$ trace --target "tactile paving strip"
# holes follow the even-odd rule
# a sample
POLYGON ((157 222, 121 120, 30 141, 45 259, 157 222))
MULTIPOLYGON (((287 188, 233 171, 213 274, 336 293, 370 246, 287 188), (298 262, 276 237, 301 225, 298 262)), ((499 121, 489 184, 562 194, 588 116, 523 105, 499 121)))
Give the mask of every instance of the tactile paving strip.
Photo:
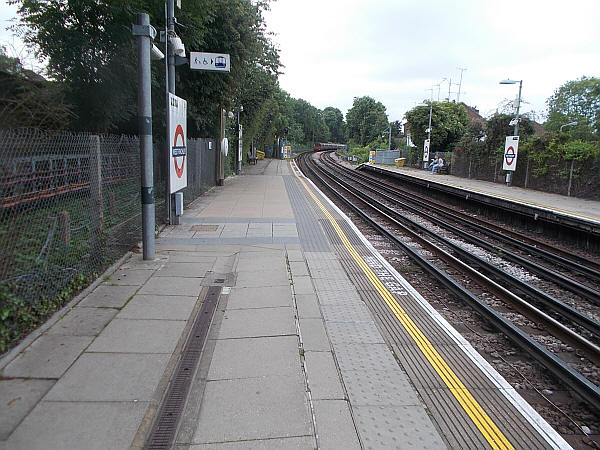
POLYGON ((303 250, 307 252, 328 252, 331 250, 328 242, 322 229, 318 224, 312 208, 310 206, 303 190, 301 191, 294 176, 282 176, 284 181, 296 221, 299 239, 303 250))
MULTIPOLYGON (((393 347, 401 364, 415 384, 436 421, 453 448, 491 448, 485 439, 451 393, 412 338, 383 301, 362 270, 343 245, 332 243, 333 250, 337 253, 342 266, 377 320, 378 324, 391 342, 398 342, 393 347)), ((549 445, 514 408, 498 389, 473 363, 457 344, 431 315, 411 296, 404 291, 392 275, 380 264, 374 264, 372 269, 393 295, 397 302, 409 315, 456 373, 476 400, 511 442, 524 443, 524 448, 544 448, 549 445)), ((375 443, 368 444, 365 438, 365 448, 397 448, 391 434, 379 429, 375 435, 370 437, 375 443)), ((354 247, 365 261, 372 263, 374 258, 369 249, 362 245, 354 247)), ((344 354, 340 358, 336 347, 336 357, 349 367, 360 365, 355 359, 344 354)), ((360 428, 365 425, 368 434, 372 432, 365 417, 356 425, 360 428)), ((415 446, 407 445, 399 448, 428 448, 419 441, 415 446)), ((369 414, 381 414, 381 410, 369 409, 369 414)), ((374 370, 367 365, 363 371, 368 372, 374 370)), ((348 227, 348 233, 356 234, 348 227)))
POLYGON ((359 406, 352 408, 359 428, 364 431, 361 436, 365 450, 384 449, 397 449, 401 450, 412 449, 424 450, 435 449, 447 449, 432 430, 428 417, 422 414, 422 405, 417 406, 359 406))

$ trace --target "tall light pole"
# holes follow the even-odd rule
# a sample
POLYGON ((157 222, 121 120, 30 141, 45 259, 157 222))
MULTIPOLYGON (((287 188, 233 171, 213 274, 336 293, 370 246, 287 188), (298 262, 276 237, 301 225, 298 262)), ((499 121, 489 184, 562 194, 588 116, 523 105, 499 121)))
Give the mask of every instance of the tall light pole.
MULTIPOLYGON (((522 80, 517 81, 515 80, 506 79, 501 81, 500 80, 500 84, 519 84, 519 89, 517 101, 516 114, 515 122, 514 127, 514 136, 518 136, 519 128, 519 120, 520 122, 519 115, 521 98, 522 86, 522 80)), ((512 175, 513 171, 507 171, 506 178, 506 184, 510 187, 512 180, 512 175)))
POLYGON ((563 125, 562 124, 559 131, 562 132, 563 128, 565 127, 572 126, 576 126, 578 123, 578 121, 573 121, 563 125))

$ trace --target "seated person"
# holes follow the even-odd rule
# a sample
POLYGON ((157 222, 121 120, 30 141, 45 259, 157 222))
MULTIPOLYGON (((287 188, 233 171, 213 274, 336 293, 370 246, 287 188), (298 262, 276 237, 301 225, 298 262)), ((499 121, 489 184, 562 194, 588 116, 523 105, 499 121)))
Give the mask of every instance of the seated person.
POLYGON ((444 161, 442 157, 438 155, 437 154, 434 160, 430 167, 430 172, 433 173, 437 170, 443 167, 445 162, 444 161))

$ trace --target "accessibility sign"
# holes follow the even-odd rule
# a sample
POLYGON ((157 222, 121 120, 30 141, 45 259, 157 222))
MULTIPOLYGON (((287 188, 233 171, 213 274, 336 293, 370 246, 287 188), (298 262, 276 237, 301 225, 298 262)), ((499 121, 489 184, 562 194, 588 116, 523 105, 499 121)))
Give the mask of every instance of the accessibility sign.
POLYGON ((519 136, 507 136, 505 142, 505 147, 503 161, 503 170, 514 171, 516 170, 517 157, 518 151, 519 136))
POLYGON ((230 55, 228 54, 197 52, 190 52, 190 69, 196 70, 215 71, 230 72, 230 55))
POLYGON ((187 186, 187 166, 186 162, 187 154, 187 101, 170 93, 169 94, 169 117, 170 129, 169 140, 171 152, 170 157, 169 171, 170 181, 170 194, 179 191, 187 186))

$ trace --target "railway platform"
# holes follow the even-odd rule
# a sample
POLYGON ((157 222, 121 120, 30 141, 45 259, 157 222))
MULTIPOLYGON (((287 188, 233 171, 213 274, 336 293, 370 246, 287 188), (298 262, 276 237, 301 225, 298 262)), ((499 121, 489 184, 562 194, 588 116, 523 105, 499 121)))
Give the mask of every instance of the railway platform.
POLYGON ((470 199, 477 199, 484 203, 496 205, 509 210, 532 215, 538 219, 545 219, 549 221, 581 227, 587 230, 591 230, 600 236, 600 201, 591 200, 550 193, 493 182, 459 177, 447 174, 432 174, 427 170, 408 167, 398 167, 386 165, 365 165, 363 169, 392 173, 400 178, 409 179, 414 182, 418 180, 423 185, 432 184, 445 191, 464 196, 468 195, 470 199))
POLYGON ((570 448, 453 328, 377 253, 355 226, 287 161, 260 160, 254 165, 199 198, 187 208, 179 225, 165 228, 157 239, 155 261, 143 261, 139 251, 128 254, 49 321, 1 360, 0 398, 4 409, 0 422, 0 449, 129 448, 226 449, 313 449, 570 448))

